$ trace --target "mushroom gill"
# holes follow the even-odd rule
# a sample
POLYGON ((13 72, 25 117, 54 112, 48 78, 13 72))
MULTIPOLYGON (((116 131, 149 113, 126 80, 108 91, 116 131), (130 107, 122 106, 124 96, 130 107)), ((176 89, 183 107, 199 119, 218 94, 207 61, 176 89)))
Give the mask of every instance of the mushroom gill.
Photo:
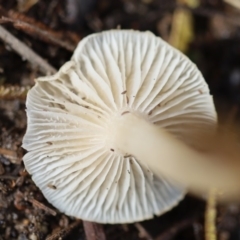
MULTIPOLYGON (((130 30, 112 30, 87 36, 79 44, 71 60, 63 65, 57 74, 37 79, 34 87, 29 91, 26 102, 28 121, 27 131, 23 141, 23 146, 28 152, 24 157, 24 163, 28 171, 49 202, 66 214, 91 221, 106 223, 124 223, 145 220, 164 213, 177 204, 183 197, 186 189, 175 182, 166 174, 162 176, 153 174, 154 169, 149 169, 148 161, 151 157, 151 153, 142 160, 141 155, 137 158, 138 154, 125 146, 123 140, 134 138, 137 148, 144 148, 148 143, 148 137, 144 138, 148 132, 141 127, 146 125, 154 126, 154 132, 161 134, 161 129, 167 134, 190 145, 197 145, 197 136, 192 133, 194 129, 204 131, 216 128, 216 114, 213 102, 207 85, 201 74, 193 63, 185 56, 158 37, 149 32, 142 32, 130 30), (119 121, 129 118, 133 121, 130 126, 125 120, 123 129, 119 121), (145 121, 142 125, 135 124, 136 118, 145 121), (143 131, 141 135, 141 142, 137 137, 137 133, 143 131), (136 126, 135 133, 128 133, 136 126)), ((174 159, 168 159, 168 155, 157 155, 155 161, 159 157, 159 168, 164 168, 164 163, 175 161, 174 159)), ((165 149, 158 146, 152 150, 161 154, 165 149)))

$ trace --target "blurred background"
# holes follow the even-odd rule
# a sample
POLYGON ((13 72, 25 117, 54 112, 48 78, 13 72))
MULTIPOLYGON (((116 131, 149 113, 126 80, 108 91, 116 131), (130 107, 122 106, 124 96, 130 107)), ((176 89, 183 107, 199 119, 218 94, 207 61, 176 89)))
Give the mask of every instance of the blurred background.
MULTIPOLYGON (((220 121, 232 124, 237 124, 239 120, 240 88, 240 0, 85 0, 0 0, 0 24, 12 35, 56 69, 69 60, 78 42, 85 36, 92 33, 114 28, 146 30, 151 31, 187 55, 198 67, 209 85, 210 90, 213 95, 220 121)), ((21 160, 24 153, 21 147, 21 140, 26 128, 25 103, 26 92, 34 83, 34 78, 47 74, 32 62, 26 60, 28 52, 19 55, 14 48, 4 37, 0 28, 0 180, 0 239, 21 240, 32 240, 45 239, 49 240, 60 239, 78 240, 83 239, 92 240, 117 239, 170 240, 199 240, 204 239, 204 220, 205 202, 188 195, 176 208, 162 216, 142 223, 126 225, 110 225, 98 226, 102 235, 97 237, 90 234, 87 225, 66 216, 49 205, 25 171, 21 160)), ((219 240, 235 240, 240 239, 240 209, 238 204, 233 204, 226 206, 218 206, 217 228, 219 240)), ((16 46, 21 49, 21 44, 16 46)))

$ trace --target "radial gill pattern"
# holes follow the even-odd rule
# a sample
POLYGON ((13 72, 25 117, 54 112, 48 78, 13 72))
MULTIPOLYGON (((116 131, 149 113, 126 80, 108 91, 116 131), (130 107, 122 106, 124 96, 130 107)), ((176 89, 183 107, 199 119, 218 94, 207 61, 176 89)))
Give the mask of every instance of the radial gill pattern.
POLYGON ((55 75, 37 79, 36 84, 29 92, 27 98, 27 107, 28 125, 26 134, 23 140, 23 147, 28 151, 23 160, 28 171, 49 202, 66 214, 91 221, 106 223, 124 223, 143 220, 161 214, 176 205, 182 198, 185 190, 176 186, 166 179, 155 177, 147 167, 142 165, 132 156, 117 153, 107 147, 105 139, 107 125, 112 115, 129 111, 138 113, 153 123, 168 130, 185 141, 191 143, 190 133, 192 126, 202 127, 212 124, 216 121, 215 111, 208 87, 198 70, 186 57, 159 38, 148 32, 142 32, 126 30, 113 30, 89 36, 80 42, 71 60, 65 64, 55 75))

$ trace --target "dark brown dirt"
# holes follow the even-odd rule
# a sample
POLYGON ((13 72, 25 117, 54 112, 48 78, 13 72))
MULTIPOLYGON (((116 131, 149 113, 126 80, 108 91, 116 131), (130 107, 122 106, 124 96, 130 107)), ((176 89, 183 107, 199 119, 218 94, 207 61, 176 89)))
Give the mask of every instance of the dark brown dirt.
MULTIPOLYGON (((63 239, 75 240, 86 239, 82 222, 59 213, 54 207, 50 206, 24 169, 22 158, 24 151, 21 147, 21 141, 26 128, 25 104, 23 100, 14 99, 10 100, 0 99, 0 239, 21 240, 63 239)), ((29 16, 33 25, 43 27, 41 23, 47 26, 45 30, 63 41, 75 46, 80 39, 88 34, 106 29, 116 28, 119 24, 122 28, 131 28, 151 31, 158 35, 162 35, 160 24, 174 11, 176 4, 174 0, 154 0, 150 1, 126 0, 38 0, 36 4, 27 10, 27 4, 31 0, 0 0, 0 14, 23 21, 28 21, 29 16), (25 10, 19 16, 19 4, 24 3, 25 10)), ((228 21, 226 15, 236 16, 238 20, 239 12, 226 5, 220 0, 201 0, 200 7, 193 11, 195 37, 189 48, 187 55, 197 64, 209 85, 214 97, 221 121, 231 116, 235 124, 239 121, 240 87, 240 38, 239 24, 228 21), (222 25, 214 22, 219 15, 224 15, 222 25)), ((203 240, 204 231, 203 226, 205 202, 189 196, 188 195, 176 208, 160 217, 144 222, 139 225, 104 225, 103 230, 108 240, 135 240, 139 239, 172 240, 203 240)), ((6 46, 1 40, 0 42, 0 85, 9 85, 28 86, 34 84, 34 78, 40 75, 39 71, 6 46)), ((15 36, 25 43, 57 69, 70 58, 72 52, 58 45, 24 29, 14 27, 12 23, 5 23, 5 27, 15 36)), ((240 239, 240 210, 238 205, 232 205, 219 208, 217 226, 220 240, 235 240, 240 239)))

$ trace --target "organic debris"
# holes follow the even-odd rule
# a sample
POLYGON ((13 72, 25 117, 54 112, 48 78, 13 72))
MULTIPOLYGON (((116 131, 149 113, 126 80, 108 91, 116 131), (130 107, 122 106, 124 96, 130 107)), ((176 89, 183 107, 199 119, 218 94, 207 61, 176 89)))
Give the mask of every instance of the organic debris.
MULTIPOLYGON (((151 31, 167 40, 172 36, 179 36, 176 32, 174 25, 180 21, 178 16, 183 16, 188 27, 184 33, 187 38, 180 38, 179 48, 185 51, 201 70, 213 93, 219 116, 220 122, 226 121, 238 126, 240 117, 239 109, 240 99, 240 80, 239 9, 235 9, 222 1, 199 0, 197 6, 186 4, 182 1, 168 0, 115 1, 107 0, 66 0, 62 1, 52 0, 0 0, 0 64, 0 235, 0 239, 7 240, 60 240, 100 239, 123 240, 151 240, 199 240, 204 239, 204 222, 205 202, 192 197, 188 196, 175 208, 162 216, 141 223, 120 225, 102 225, 85 222, 67 216, 57 210, 47 202, 41 192, 35 185, 24 168, 21 159, 25 152, 21 147, 21 141, 26 129, 25 102, 26 93, 36 77, 52 73, 70 59, 72 52, 80 39, 90 33, 120 27, 151 31), (185 14, 175 14, 180 11, 185 14)), ((239 230, 240 208, 238 204, 216 207, 213 200, 208 208, 210 232, 215 232, 215 214, 217 209, 216 230, 220 239, 239 239, 239 230)), ((237 0, 225 0, 237 7, 237 0)), ((48 185, 54 189, 55 185, 48 185)))

